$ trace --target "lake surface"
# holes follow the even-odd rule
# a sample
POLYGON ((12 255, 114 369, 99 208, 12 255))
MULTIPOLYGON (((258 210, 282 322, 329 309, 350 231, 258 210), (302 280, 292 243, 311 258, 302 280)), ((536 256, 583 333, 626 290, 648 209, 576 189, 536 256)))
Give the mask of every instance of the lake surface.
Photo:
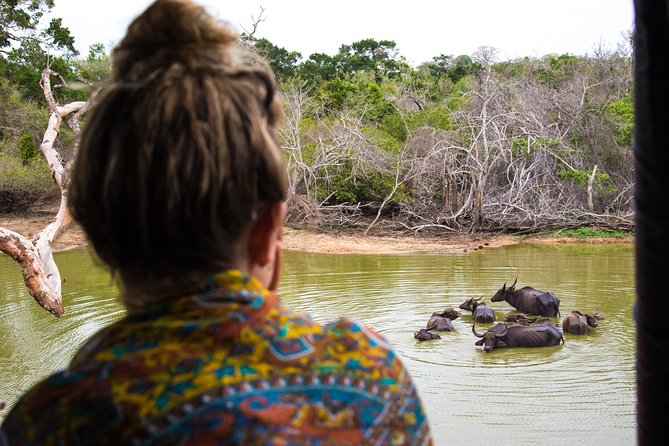
MULTIPOLYGON (((396 348, 415 381, 429 417, 436 445, 538 444, 543 445, 633 445, 635 441, 635 328, 631 313, 634 297, 633 245, 561 245, 525 244, 458 254, 364 255, 334 255, 287 252, 280 292, 289 308, 311 312, 316 320, 324 322, 351 315, 385 336, 396 348), (517 288, 528 285, 555 293, 560 299, 562 316, 573 309, 598 310, 605 318, 596 330, 584 336, 565 334, 565 345, 536 349, 504 349, 485 353, 475 346, 468 312, 454 322, 456 332, 442 334, 442 339, 420 343, 413 338, 413 332, 424 326, 431 313, 450 305, 456 307, 468 298, 484 296, 500 318, 514 310, 504 302, 490 304, 489 298, 506 282, 510 284, 518 277, 517 288)), ((65 366, 79 346, 98 329, 124 316, 108 274, 96 265, 86 250, 75 250, 57 254, 56 260, 66 281, 63 287, 65 315, 58 320, 39 307, 26 292, 17 265, 7 256, 0 256, 0 401, 12 405, 18 396, 34 382, 65 366)))

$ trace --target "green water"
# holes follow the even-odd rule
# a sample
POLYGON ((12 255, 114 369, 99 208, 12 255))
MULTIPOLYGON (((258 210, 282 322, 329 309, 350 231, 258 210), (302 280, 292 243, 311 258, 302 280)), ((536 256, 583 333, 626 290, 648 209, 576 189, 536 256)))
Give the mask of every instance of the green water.
MULTIPOLYGON (((633 445, 635 441, 635 327, 630 313, 634 300, 633 251, 632 245, 540 245, 526 244, 459 254, 367 255, 330 255, 287 252, 280 292, 288 307, 309 312, 322 323, 343 316, 353 316, 385 336, 395 346, 414 379, 428 413, 436 445, 541 444, 633 445), (457 332, 441 334, 443 339, 420 343, 413 339, 413 332, 424 326, 431 313, 450 305, 457 306, 469 297, 491 296, 506 281, 510 284, 518 276, 518 287, 529 285, 555 293, 560 299, 563 316, 573 309, 588 311, 596 309, 605 317, 598 329, 584 336, 565 335, 566 345, 537 349, 507 349, 485 353, 475 346, 468 313, 453 322, 457 332)), ((11 406, 21 393, 37 380, 66 365, 76 349, 94 332, 124 315, 107 272, 95 266, 85 249, 59 253, 56 259, 66 280, 63 290, 66 314, 58 320, 39 307, 25 291, 17 265, 5 255, 0 258, 0 400, 11 406)), ((491 304, 500 319, 513 309, 503 302, 491 304)))

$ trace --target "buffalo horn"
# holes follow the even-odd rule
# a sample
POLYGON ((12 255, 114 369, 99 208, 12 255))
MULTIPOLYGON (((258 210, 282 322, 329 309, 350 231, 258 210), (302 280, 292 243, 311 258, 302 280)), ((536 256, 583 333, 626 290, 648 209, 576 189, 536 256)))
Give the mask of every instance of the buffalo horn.
POLYGON ((517 278, 516 278, 513 284, 510 288, 514 288, 517 282, 517 278))
POLYGON ((508 330, 508 326, 505 322, 504 324, 505 328, 503 332, 498 334, 499 333, 495 333, 495 336, 499 338, 500 337, 502 337, 506 335, 508 330))
POLYGON ((476 332, 475 327, 475 320, 473 326, 472 324, 472 329, 473 333, 476 337, 481 338, 483 337, 483 334, 480 334, 476 332))
POLYGON ((505 291, 506 287, 506 283, 505 281, 502 289, 502 291, 505 291))
POLYGON ((475 299, 477 301, 481 301, 479 300, 483 299, 484 296, 479 297, 481 298, 475 299))

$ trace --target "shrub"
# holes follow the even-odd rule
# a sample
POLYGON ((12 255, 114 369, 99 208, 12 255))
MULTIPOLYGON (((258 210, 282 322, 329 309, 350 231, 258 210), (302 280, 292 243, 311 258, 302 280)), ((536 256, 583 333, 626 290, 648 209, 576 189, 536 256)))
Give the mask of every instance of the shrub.
POLYGON ((58 189, 51 177, 46 161, 38 156, 25 165, 21 158, 7 154, 0 150, 0 213, 23 212, 27 210, 39 200, 51 194, 58 194, 58 189))

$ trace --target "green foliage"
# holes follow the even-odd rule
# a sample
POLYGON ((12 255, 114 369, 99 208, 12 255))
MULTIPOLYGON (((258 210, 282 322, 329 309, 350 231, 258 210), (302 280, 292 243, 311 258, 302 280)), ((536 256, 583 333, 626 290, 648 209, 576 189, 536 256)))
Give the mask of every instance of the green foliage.
MULTIPOLYGON (((381 122, 378 128, 379 132, 396 141, 397 145, 392 151, 398 150, 401 146, 407 140, 409 131, 407 123, 400 113, 394 113, 384 117, 381 122)), ((387 149, 391 147, 383 147, 387 149)))
POLYGON ((441 78, 446 76, 455 84, 465 77, 476 74, 482 70, 481 64, 472 60, 470 56, 462 55, 456 57, 442 54, 433 58, 432 61, 423 64, 435 78, 441 78))
POLYGON ((356 89, 353 83, 339 79, 334 79, 334 80, 323 82, 315 93, 317 101, 321 103, 326 112, 337 112, 343 110, 346 105, 354 101, 356 94, 356 89))
POLYGON ((6 48, 15 42, 19 42, 25 36, 27 32, 36 30, 44 14, 51 10, 54 5, 54 0, 3 0, 0 4, 0 48, 6 48))
POLYGON ((581 239, 592 238, 616 238, 620 239, 629 237, 631 233, 603 228, 581 227, 576 229, 565 229, 554 232, 553 235, 556 236, 568 237, 581 239))
POLYGON ((57 193, 57 187, 54 183, 47 164, 43 157, 36 157, 29 164, 24 164, 20 158, 6 153, 0 144, 0 212, 14 212, 26 210, 35 200, 48 194, 57 193))
POLYGON ((348 109, 354 110, 358 115, 363 116, 369 121, 379 122, 386 115, 394 113, 396 110, 392 103, 385 98, 379 85, 373 82, 365 80, 363 75, 360 79, 356 79, 349 81, 339 79, 323 82, 318 89, 314 93, 318 102, 320 102, 326 113, 336 113, 348 109))
POLYGON ((372 143, 386 151, 392 153, 397 153, 402 147, 407 135, 406 129, 399 114, 385 116, 383 122, 379 127, 371 126, 367 126, 362 129, 363 133, 372 143))
POLYGON ((76 69, 84 79, 97 84, 107 80, 111 78, 111 60, 109 54, 109 52, 102 43, 94 43, 89 48, 88 56, 84 59, 76 62, 76 69))
POLYGON ((401 149, 411 133, 424 126, 445 130, 451 129, 453 126, 448 111, 442 108, 433 108, 435 109, 407 111, 403 113, 395 112, 384 116, 377 127, 367 127, 363 130, 365 134, 374 144, 391 153, 396 153, 401 149))
POLYGON ((334 80, 338 75, 337 58, 321 53, 314 53, 297 68, 299 76, 312 86, 316 86, 321 82, 334 80))
MULTIPOLYGON (((394 176, 377 171, 364 176, 360 175, 354 175, 351 163, 348 162, 339 167, 335 173, 329 177, 327 181, 321 179, 317 184, 317 195, 320 200, 328 199, 331 204, 356 203, 368 203, 382 200, 394 189, 394 176)), ((411 200, 410 189, 402 183, 393 196, 391 203, 407 202, 411 200)))
MULTIPOLYGON (((588 183, 591 172, 582 170, 564 169, 557 172, 557 176, 564 181, 570 181, 579 187, 584 189, 587 188, 588 183)), ((612 192, 616 190, 608 174, 604 173, 596 172, 595 177, 592 184, 604 192, 612 192)))
POLYGON ((251 42, 261 56, 267 60, 276 77, 280 81, 284 81, 297 75, 297 64, 302 57, 301 53, 294 51, 289 51, 282 47, 277 46, 265 38, 259 39, 252 39, 251 42))
POLYGON ((430 63, 425 63, 420 65, 417 69, 406 69, 402 76, 401 81, 410 91, 421 92, 427 96, 432 103, 437 103, 447 97, 453 90, 453 83, 447 75, 443 74, 438 74, 438 70, 434 70, 430 63))
POLYGON ((513 157, 518 158, 532 154, 537 148, 541 147, 556 151, 564 156, 568 156, 569 150, 568 148, 564 148, 561 141, 548 137, 540 137, 535 139, 521 138, 516 138, 512 139, 510 149, 513 157))
POLYGON ((33 103, 25 101, 21 96, 17 88, 10 84, 8 80, 0 77, 0 96, 2 99, 0 102, 0 143, 6 152, 18 156, 19 140, 23 135, 27 134, 31 136, 33 141, 40 141, 48 119, 48 112, 43 106, 33 103))
MULTIPOLYGON (((0 49, 3 49, 4 56, 0 58, 0 76, 10 80, 19 90, 25 99, 43 102, 43 95, 39 83, 40 75, 43 69, 48 66, 53 70, 58 72, 68 81, 74 78, 74 68, 71 62, 72 58, 78 54, 74 46, 74 39, 68 28, 62 26, 62 18, 51 18, 47 23, 43 19, 52 9, 54 5, 53 0, 4 0, 0 5, 0 49)), ((70 92, 63 92, 61 97, 80 99, 83 95, 70 92)))
POLYGON ((539 68, 536 73, 537 78, 540 82, 552 87, 556 87, 561 83, 563 79, 569 78, 575 70, 575 67, 579 59, 576 56, 568 54, 563 54, 559 56, 549 55, 544 57, 542 67, 539 68))
POLYGON ((23 134, 19 142, 19 154, 23 165, 29 165, 37 155, 39 153, 37 145, 35 144, 31 135, 29 134, 23 134))
POLYGON ((536 145, 529 140, 525 138, 514 138, 511 142, 510 150, 513 157, 518 158, 522 157, 531 153, 535 150, 536 145))
POLYGON ((475 87, 475 83, 473 77, 464 77, 454 84, 452 92, 443 100, 446 109, 452 111, 458 110, 464 108, 467 104, 467 93, 471 92, 475 87))
POLYGON ((443 130, 450 130, 454 129, 450 114, 445 108, 434 108, 426 110, 410 113, 410 126, 414 129, 425 126, 443 130))
POLYGON ((612 102, 605 108, 605 116, 615 125, 614 138, 617 143, 622 146, 631 147, 634 128, 634 107, 632 95, 630 94, 617 101, 612 102))
POLYGON ((398 58, 398 52, 395 41, 385 40, 378 41, 374 39, 369 38, 354 42, 349 45, 341 45, 337 57, 338 65, 344 74, 351 75, 360 72, 367 72, 373 74, 376 82, 380 83, 383 78, 392 78, 396 77, 401 73, 403 64, 398 58))
POLYGON ((508 78, 515 79, 520 78, 526 74, 528 69, 528 59, 526 58, 521 60, 500 62, 493 65, 493 70, 503 76, 508 78))
POLYGON ((482 71, 482 67, 480 63, 473 61, 468 55, 460 55, 455 58, 448 70, 448 75, 452 82, 457 84, 464 77, 476 74, 482 71))
POLYGON ((62 26, 62 18, 54 18, 49 22, 49 26, 44 30, 43 34, 47 39, 49 46, 55 49, 64 49, 68 51, 73 55, 77 55, 78 53, 74 46, 75 39, 70 33, 69 29, 62 26))
POLYGON ((324 199, 329 196, 332 203, 357 203, 366 201, 367 197, 370 195, 368 186, 364 183, 348 176, 343 171, 333 177, 327 189, 318 188, 321 193, 321 198, 324 199), (328 193, 323 193, 327 191, 328 193))

